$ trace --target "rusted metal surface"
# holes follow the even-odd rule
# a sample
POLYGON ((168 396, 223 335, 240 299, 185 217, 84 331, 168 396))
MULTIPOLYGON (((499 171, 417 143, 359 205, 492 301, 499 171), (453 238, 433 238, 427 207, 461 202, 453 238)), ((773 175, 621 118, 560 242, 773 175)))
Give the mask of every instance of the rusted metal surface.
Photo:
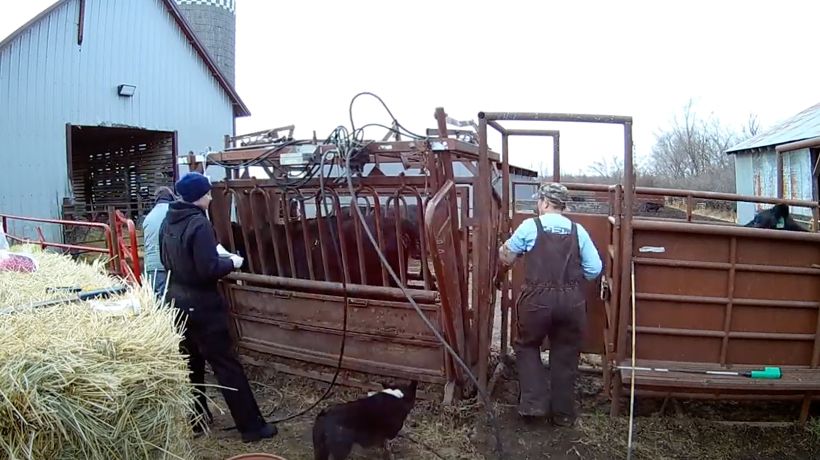
MULTIPOLYGON (((700 398, 771 399, 794 398, 804 400, 800 418, 805 420, 810 402, 820 387, 820 235, 812 232, 794 232, 692 222, 696 199, 705 199, 805 206, 813 211, 812 229, 817 229, 818 202, 789 200, 708 192, 635 187, 633 176, 631 118, 595 115, 496 113, 479 116, 504 134, 511 132, 498 121, 517 120, 571 121, 599 123, 621 123, 624 127, 624 183, 616 186, 566 184, 608 198, 607 214, 570 213, 571 217, 583 224, 589 231, 605 263, 599 291, 587 293, 592 309, 589 328, 599 334, 588 337, 583 350, 604 355, 604 382, 613 399, 612 414, 617 415, 624 389, 629 383, 629 371, 608 373, 609 367, 630 365, 629 337, 637 333, 637 366, 663 363, 660 367, 741 368, 774 365, 784 368, 784 378, 769 381, 690 374, 636 373, 636 386, 639 394, 660 395, 689 395, 700 398), (686 221, 669 221, 656 218, 634 217, 637 200, 676 197, 686 199, 686 221), (635 266, 636 329, 631 330, 631 276, 633 262, 635 266)), ((529 214, 515 213, 511 222, 515 227, 529 214)), ((513 297, 521 276, 513 269, 513 297)))
MULTIPOLYGON (((802 393, 805 401, 820 388, 820 256, 820 234, 677 222, 633 220, 635 249, 626 257, 635 263, 636 302, 635 309, 636 358, 638 367, 661 360, 667 367, 698 366, 709 368, 736 368, 774 365, 783 368, 784 378, 763 383, 750 379, 696 375, 674 376, 643 372, 636 374, 636 385, 640 391, 694 393, 767 399, 772 395, 802 393)), ((628 337, 632 334, 630 304, 621 302, 617 336, 628 337)), ((628 384, 627 372, 616 373, 616 386, 613 390, 613 412, 617 412, 619 389, 628 384)), ((631 351, 620 342, 615 356, 617 365, 630 365, 631 351)), ((804 407, 800 417, 804 422, 807 412, 804 407)))
POLYGON ((806 148, 813 148, 820 147, 820 137, 813 137, 805 140, 787 143, 775 146, 775 151, 783 153, 806 148))
MULTIPOLYGON (((342 331, 343 297, 338 295, 331 296, 292 290, 286 291, 261 287, 230 284, 227 288, 231 307, 231 316, 238 334, 240 347, 293 359, 328 365, 335 365, 342 331)), ((342 365, 346 369, 391 375, 402 378, 418 378, 424 381, 440 383, 445 381, 443 354, 439 343, 415 311, 406 302, 386 301, 354 297, 349 300, 346 352, 342 365)), ((441 325, 439 309, 435 304, 419 304, 432 324, 441 325)))
MULTIPOLYGON (((446 113, 436 110, 440 136, 423 141, 371 142, 366 148, 371 164, 399 163, 405 168, 423 168, 420 175, 390 175, 382 171, 352 178, 355 191, 351 197, 346 181, 335 176, 302 181, 297 188, 282 189, 279 179, 232 178, 215 183, 210 213, 218 239, 228 250, 242 249, 248 268, 228 276, 222 284, 232 306, 235 333, 241 348, 284 359, 334 366, 341 337, 341 323, 345 293, 349 296, 348 339, 343 367, 348 370, 404 378, 419 374, 425 381, 463 385, 467 380, 409 304, 381 264, 373 265, 374 251, 352 206, 360 207, 379 246, 408 290, 462 360, 475 369, 487 369, 492 325, 490 264, 495 262, 488 251, 497 238, 502 199, 491 187, 492 174, 504 174, 498 153, 447 136, 446 113), (402 243, 415 231, 420 243, 418 251, 402 243), (412 229, 386 218, 398 215, 409 217, 412 229), (456 175, 453 166, 458 162, 466 167, 466 174, 456 175), (480 298, 475 287, 484 286, 480 298)), ((239 148, 232 139, 226 139, 227 150, 207 155, 207 161, 237 170, 256 160, 277 166, 280 154, 299 151, 297 147, 319 153, 333 152, 334 145, 287 145, 272 152, 270 145, 252 143, 239 148)))

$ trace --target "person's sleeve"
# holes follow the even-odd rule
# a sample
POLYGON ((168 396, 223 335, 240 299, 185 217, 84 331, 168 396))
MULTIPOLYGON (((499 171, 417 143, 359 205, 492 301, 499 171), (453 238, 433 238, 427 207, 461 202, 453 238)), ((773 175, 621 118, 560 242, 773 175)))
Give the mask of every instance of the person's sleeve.
POLYGON ((220 279, 233 271, 234 267, 232 261, 228 258, 220 258, 217 253, 216 248, 217 243, 213 231, 208 225, 200 224, 196 228, 192 236, 192 244, 194 265, 200 278, 208 280, 220 279))
POLYGON ((581 261, 584 277, 588 280, 594 279, 602 272, 602 262, 597 249, 591 239, 587 231, 581 226, 577 224, 577 229, 579 241, 581 261))
POLYGON ((534 245, 536 234, 536 227, 532 219, 527 219, 521 223, 511 236, 505 243, 510 251, 516 254, 521 254, 530 250, 534 245))

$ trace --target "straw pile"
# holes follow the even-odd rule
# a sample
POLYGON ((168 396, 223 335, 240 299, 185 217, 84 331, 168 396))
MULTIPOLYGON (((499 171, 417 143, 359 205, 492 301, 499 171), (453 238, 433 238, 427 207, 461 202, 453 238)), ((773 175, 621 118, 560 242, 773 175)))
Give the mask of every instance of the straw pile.
MULTIPOLYGON (((96 311, 86 302, 67 303, 39 309, 24 309, 12 314, 0 316, 0 458, 72 459, 169 458, 187 458, 190 454, 189 416, 193 402, 185 357, 179 350, 181 335, 172 310, 159 304, 146 285, 110 300, 134 300, 139 303, 139 313, 114 314, 96 311)), ((0 308, 66 296, 62 293, 45 294, 46 287, 79 286, 85 289, 98 289, 118 285, 121 281, 107 276, 101 264, 76 263, 67 257, 36 251, 33 255, 40 267, 36 273, 0 273, 0 308)))

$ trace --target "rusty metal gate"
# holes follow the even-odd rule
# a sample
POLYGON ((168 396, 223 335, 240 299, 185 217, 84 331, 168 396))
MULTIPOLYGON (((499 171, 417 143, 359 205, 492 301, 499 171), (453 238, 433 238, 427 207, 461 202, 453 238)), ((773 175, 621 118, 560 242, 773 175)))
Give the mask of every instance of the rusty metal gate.
MULTIPOLYGON (((467 389, 465 377, 381 265, 374 263, 375 252, 352 205, 362 207, 369 229, 417 304, 463 361, 479 374, 479 384, 485 386, 492 330, 494 292, 489 266, 495 263, 494 248, 498 234, 501 199, 490 183, 500 175, 500 155, 470 143, 442 136, 423 140, 370 142, 364 150, 371 169, 352 179, 355 192, 351 196, 346 181, 337 176, 306 180, 297 187, 284 187, 273 177, 265 179, 234 175, 215 184, 210 212, 219 242, 231 251, 242 251, 248 266, 224 279, 223 288, 230 304, 235 335, 240 348, 278 358, 331 366, 336 365, 343 328, 345 294, 348 298, 346 345, 342 367, 346 370, 446 384, 452 389, 467 389)), ((231 139, 224 152, 209 154, 207 163, 241 169, 263 157, 278 163, 283 155, 311 150, 317 156, 333 155, 334 144, 243 145, 243 139, 231 139)), ((444 110, 438 110, 439 132, 446 132, 444 110)), ((297 371, 284 364, 280 369, 297 371)))
MULTIPOLYGON (((612 399, 612 415, 617 415, 631 375, 631 334, 636 336, 635 366, 678 369, 743 370, 769 365, 779 366, 784 373, 780 380, 764 380, 675 372, 635 371, 635 386, 639 395, 740 399, 795 399, 803 402, 799 419, 805 423, 812 400, 820 395, 820 236, 817 232, 820 210, 815 202, 705 192, 635 187, 632 157, 631 121, 628 117, 538 113, 481 113, 480 120, 501 132, 504 159, 508 135, 546 135, 544 130, 515 130, 500 126, 499 121, 533 121, 613 123, 624 125, 624 182, 618 185, 566 184, 571 191, 607 194, 609 198, 603 212, 567 212, 569 217, 587 228, 604 261, 604 274, 588 289, 588 336, 582 352, 602 355, 604 384, 612 399), (811 233, 738 227, 734 224, 694 222, 694 202, 707 199, 802 206, 812 210, 811 233), (686 200, 686 213, 679 221, 646 215, 645 211, 666 203, 667 196, 686 200), (634 264, 635 304, 631 286, 634 264), (653 204, 645 209, 638 201, 653 204)), ((511 313, 511 321, 502 321, 502 349, 506 352, 508 327, 515 332, 515 311, 513 307, 522 274, 515 268, 502 289, 502 318, 511 313)), ((504 214, 509 219, 502 227, 504 237, 531 214, 518 211, 514 194, 511 200, 505 199, 504 214)), ((512 191, 528 182, 513 182, 512 191)))

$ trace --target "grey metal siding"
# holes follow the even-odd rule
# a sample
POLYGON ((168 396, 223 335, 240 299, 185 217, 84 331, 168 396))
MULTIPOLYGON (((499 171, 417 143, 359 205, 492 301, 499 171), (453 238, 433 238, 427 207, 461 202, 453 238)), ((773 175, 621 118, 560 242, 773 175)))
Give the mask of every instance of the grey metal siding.
MULTIPOLYGON (((69 193, 66 154, 66 124, 104 126, 129 126, 155 130, 178 131, 178 154, 223 148, 224 135, 233 131, 233 115, 230 100, 186 38, 160 0, 86 0, 83 45, 77 45, 78 0, 70 0, 56 8, 0 50, 0 160, 3 165, 0 183, 0 212, 39 217, 58 217, 62 198, 69 193), (137 88, 134 97, 126 98, 117 95, 118 84, 134 84, 137 88)), ((10 225, 12 232, 34 236, 33 228, 10 225)), ((58 229, 43 227, 49 239, 58 239, 58 229)), ((220 168, 208 170, 215 179, 223 176, 220 168)), ((180 166, 180 174, 188 169, 180 166)))

